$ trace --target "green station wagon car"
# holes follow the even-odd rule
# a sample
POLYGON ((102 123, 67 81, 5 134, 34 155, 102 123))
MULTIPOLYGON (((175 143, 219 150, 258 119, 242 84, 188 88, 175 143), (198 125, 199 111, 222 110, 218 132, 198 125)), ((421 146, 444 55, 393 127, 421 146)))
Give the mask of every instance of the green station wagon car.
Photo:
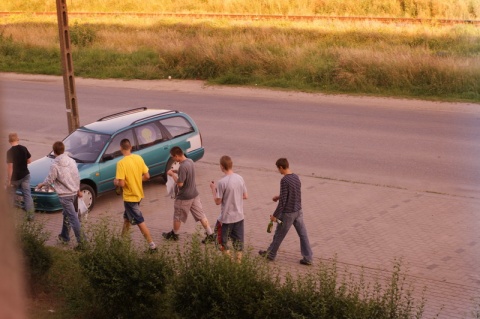
MULTIPOLYGON (((179 111, 141 108, 137 108, 103 117, 95 122, 79 128, 64 139, 65 150, 77 163, 81 181, 80 189, 83 193, 83 200, 90 211, 93 207, 97 197, 109 191, 114 190, 113 180, 116 173, 116 164, 122 157, 120 150, 120 141, 125 138, 130 139, 132 146, 132 152, 142 156, 149 169, 151 177, 161 176, 165 177, 167 171, 174 164, 170 156, 170 149, 175 146, 181 147, 186 156, 194 161, 200 160, 204 154, 201 136, 198 128, 193 120, 186 114, 179 111)), ((46 187, 40 190, 34 187, 44 180, 54 159, 53 152, 48 155, 29 164, 31 178, 32 196, 34 200, 36 210, 46 212, 61 210, 61 205, 53 187, 46 187)))

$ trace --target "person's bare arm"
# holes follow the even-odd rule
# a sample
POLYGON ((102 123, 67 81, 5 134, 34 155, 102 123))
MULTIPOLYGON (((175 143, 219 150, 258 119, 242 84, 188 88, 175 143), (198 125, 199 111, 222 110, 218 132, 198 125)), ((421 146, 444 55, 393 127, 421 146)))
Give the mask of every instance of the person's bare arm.
POLYGON ((125 180, 119 179, 114 179, 114 186, 121 187, 123 188, 125 185, 125 180))
POLYGON ((214 181, 213 180, 210 184, 210 188, 211 188, 214 201, 216 205, 220 205, 222 201, 222 199, 217 197, 217 195, 216 197, 217 189, 216 185, 214 181))
POLYGON ((11 179, 13 172, 13 163, 7 163, 7 182, 9 186, 11 183, 11 179))

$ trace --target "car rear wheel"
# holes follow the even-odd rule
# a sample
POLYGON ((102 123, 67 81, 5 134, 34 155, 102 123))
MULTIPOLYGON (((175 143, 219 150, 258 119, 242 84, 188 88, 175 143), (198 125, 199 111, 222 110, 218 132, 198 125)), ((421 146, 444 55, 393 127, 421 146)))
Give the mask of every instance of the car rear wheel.
POLYGON ((95 202, 95 193, 93 189, 90 185, 86 184, 81 184, 80 186, 80 190, 83 196, 82 197, 83 200, 89 211, 90 211, 93 209, 95 202))

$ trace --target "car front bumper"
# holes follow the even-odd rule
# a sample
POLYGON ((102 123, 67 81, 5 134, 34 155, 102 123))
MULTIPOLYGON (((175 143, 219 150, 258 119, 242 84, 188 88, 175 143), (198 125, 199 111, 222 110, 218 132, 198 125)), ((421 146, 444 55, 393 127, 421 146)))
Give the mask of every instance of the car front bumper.
MULTIPOLYGON (((53 192, 37 192, 32 189, 31 193, 35 208, 36 211, 53 212, 57 211, 62 210, 62 207, 59 200, 57 193, 53 192)), ((23 208, 24 206, 22 193, 17 190, 15 197, 15 201, 16 205, 23 208)))

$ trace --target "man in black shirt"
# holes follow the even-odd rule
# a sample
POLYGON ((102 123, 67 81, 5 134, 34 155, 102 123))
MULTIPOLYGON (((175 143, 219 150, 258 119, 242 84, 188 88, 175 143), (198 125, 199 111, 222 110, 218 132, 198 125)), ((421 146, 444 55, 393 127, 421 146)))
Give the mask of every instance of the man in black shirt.
POLYGON ((19 139, 17 133, 9 133, 9 142, 11 147, 7 152, 7 184, 11 189, 12 202, 14 199, 16 189, 21 189, 23 196, 24 208, 27 213, 27 220, 33 220, 34 214, 34 203, 31 195, 30 180, 30 173, 27 166, 31 161, 31 155, 26 147, 19 144, 19 139))

